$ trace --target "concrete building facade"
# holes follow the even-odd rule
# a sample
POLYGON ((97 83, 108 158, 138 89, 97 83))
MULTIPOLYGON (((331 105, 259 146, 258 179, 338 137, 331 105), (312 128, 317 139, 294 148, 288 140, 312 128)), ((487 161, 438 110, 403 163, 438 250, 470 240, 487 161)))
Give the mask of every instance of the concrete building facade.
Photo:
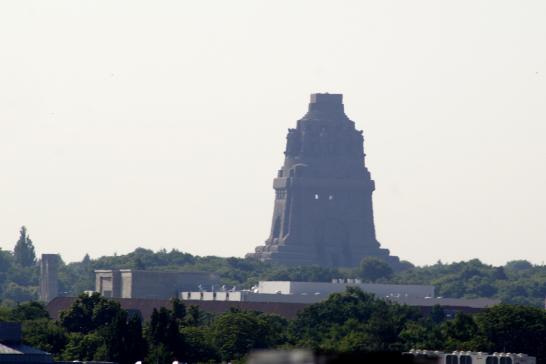
POLYGON ((58 283, 58 273, 59 265, 61 261, 60 255, 56 254, 42 254, 40 262, 40 285, 39 296, 40 300, 46 303, 50 301, 54 298, 58 296, 59 292, 58 283))
POLYGON ((105 297, 116 298, 167 299, 178 296, 180 291, 189 290, 196 290, 200 287, 207 287, 209 289, 218 282, 218 277, 213 274, 201 272, 169 272, 123 269, 115 270, 95 270, 95 290, 105 297))

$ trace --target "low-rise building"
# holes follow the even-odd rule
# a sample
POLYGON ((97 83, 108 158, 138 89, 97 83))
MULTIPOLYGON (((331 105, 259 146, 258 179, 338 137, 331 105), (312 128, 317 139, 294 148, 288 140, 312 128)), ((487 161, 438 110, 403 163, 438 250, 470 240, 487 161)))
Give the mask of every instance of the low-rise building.
POLYGON ((341 292, 345 291, 349 287, 355 287, 360 289, 365 292, 371 293, 379 297, 395 296, 414 297, 434 297, 435 293, 435 287, 431 285, 416 285, 394 284, 368 283, 364 283, 358 279, 333 279, 332 282, 311 282, 289 281, 259 281, 257 288, 257 292, 267 294, 300 295, 311 295, 315 294, 327 296, 332 293, 341 292))
POLYGON ((0 322, 0 363, 9 363, 7 364, 24 363, 30 364, 39 363, 54 363, 52 356, 48 353, 29 346, 22 344, 21 325, 20 323, 10 322, 0 322))
POLYGON ((223 289, 219 291, 189 291, 181 292, 180 299, 186 301, 214 301, 292 303, 307 304, 317 303, 325 300, 333 293, 343 292, 349 287, 356 287, 365 292, 373 294, 377 297, 385 299, 395 303, 418 307, 426 311, 437 305, 443 307, 448 316, 460 311, 475 312, 500 303, 500 300, 483 298, 471 299, 434 297, 434 286, 426 285, 404 285, 363 283, 358 280, 335 280, 331 282, 260 281, 252 290, 231 290, 223 289))
POLYGON ((393 297, 398 298, 402 297, 405 298, 422 299, 426 297, 434 297, 434 286, 426 285, 407 285, 385 284, 363 283, 357 279, 336 279, 331 282, 309 282, 287 281, 260 281, 257 286, 250 290, 228 290, 225 288, 215 292, 209 291, 186 291, 181 293, 180 298, 183 300, 205 300, 259 302, 281 302, 304 303, 314 303, 322 301, 328 298, 331 293, 343 292, 349 287, 355 287, 360 289, 365 292, 373 294, 379 297, 386 298, 393 297))
POLYGON ((193 290, 197 290, 201 287, 211 287, 218 283, 218 277, 214 274, 202 272, 184 272, 162 271, 155 271, 124 269, 112 269, 108 270, 95 270, 95 290, 105 297, 112 298, 131 298, 154 299, 166 299, 177 297, 181 291, 193 290))

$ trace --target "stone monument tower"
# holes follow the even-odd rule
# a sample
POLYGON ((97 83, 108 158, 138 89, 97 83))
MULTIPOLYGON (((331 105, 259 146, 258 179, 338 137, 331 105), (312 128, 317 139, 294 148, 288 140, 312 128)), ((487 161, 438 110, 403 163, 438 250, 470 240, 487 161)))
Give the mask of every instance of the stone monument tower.
POLYGON ((292 265, 317 265, 335 267, 348 267, 358 265, 362 258, 369 256, 381 258, 395 268, 399 263, 399 258, 389 255, 389 250, 380 248, 375 232, 372 204, 372 195, 375 185, 365 164, 362 131, 355 130, 355 123, 346 116, 341 94, 327 94, 312 94, 308 111, 297 123, 297 127, 288 131, 284 163, 273 183, 275 198, 271 233, 264 246, 257 247, 255 252, 247 255, 264 261, 271 261, 292 265))
POLYGON ((59 265, 61 261, 60 255, 56 254, 42 254, 40 262, 40 287, 39 296, 40 300, 46 303, 50 301, 54 298, 58 296, 58 271, 59 265))

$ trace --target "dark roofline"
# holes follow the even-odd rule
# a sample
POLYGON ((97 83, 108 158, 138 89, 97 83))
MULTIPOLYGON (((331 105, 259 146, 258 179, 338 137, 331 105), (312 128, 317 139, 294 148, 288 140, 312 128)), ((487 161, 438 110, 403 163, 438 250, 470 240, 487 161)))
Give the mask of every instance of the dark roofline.
MULTIPOLYGON (((296 317, 297 313, 310 305, 301 303, 255 302, 233 301, 215 301, 193 300, 184 300, 183 303, 188 306, 195 305, 207 312, 218 314, 229 311, 232 308, 243 310, 264 312, 270 314, 276 314, 283 317, 291 319, 296 317)), ((132 311, 137 310, 140 312, 144 320, 149 320, 154 309, 158 309, 162 307, 171 308, 171 301, 164 299, 143 299, 121 298, 108 298, 119 303, 123 309, 132 311)), ((60 318, 61 312, 67 310, 76 301, 77 297, 56 297, 45 306, 51 318, 57 320, 60 318)))

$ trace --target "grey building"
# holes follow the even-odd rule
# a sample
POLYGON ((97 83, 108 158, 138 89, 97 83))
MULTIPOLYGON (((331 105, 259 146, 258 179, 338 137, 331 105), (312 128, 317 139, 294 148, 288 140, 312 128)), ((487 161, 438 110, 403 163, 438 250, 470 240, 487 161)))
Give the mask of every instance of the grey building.
POLYGON ((246 302, 287 303, 312 304, 326 300, 331 294, 343 292, 349 287, 358 288, 365 292, 373 294, 377 297, 395 303, 429 309, 437 305, 443 307, 448 316, 460 311, 475 312, 501 303, 499 299, 477 298, 472 299, 435 297, 435 287, 428 285, 409 285, 387 284, 363 283, 358 280, 343 280, 339 279, 331 283, 325 282, 270 281, 262 281, 252 290, 244 290, 240 291, 232 290, 181 292, 180 299, 187 301, 213 301, 246 302))
POLYGON ((25 363, 31 364, 38 363, 54 363, 52 356, 48 353, 34 348, 27 345, 22 344, 21 327, 21 323, 7 322, 0 322, 0 363, 16 364, 25 363))
POLYGON ((154 271, 123 269, 115 270, 96 270, 95 275, 96 279, 95 284, 95 290, 105 297, 118 298, 166 299, 178 296, 179 292, 190 290, 197 290, 201 287, 205 287, 209 288, 218 283, 218 278, 213 274, 201 272, 188 272, 154 271))
POLYGON ((205 300, 259 302, 304 303, 308 304, 320 302, 327 299, 333 293, 345 292, 348 287, 358 288, 365 292, 373 294, 380 298, 391 298, 395 300, 414 299, 418 301, 433 298, 435 290, 434 286, 426 285, 410 285, 388 284, 364 283, 357 279, 336 279, 331 282, 309 282, 287 281, 261 281, 251 290, 227 290, 183 292, 179 295, 182 300, 205 300))
POLYGON ((253 253, 246 255, 265 261, 271 261, 295 265, 316 265, 338 267, 356 266, 364 257, 371 256, 381 258, 397 269, 400 259, 389 254, 389 250, 381 248, 376 238, 372 204, 372 195, 375 185, 365 164, 362 131, 355 129, 355 123, 346 116, 341 94, 312 94, 308 111, 297 123, 296 128, 288 131, 284 163, 273 182, 275 193, 273 217, 270 234, 264 246, 258 246, 253 253))

